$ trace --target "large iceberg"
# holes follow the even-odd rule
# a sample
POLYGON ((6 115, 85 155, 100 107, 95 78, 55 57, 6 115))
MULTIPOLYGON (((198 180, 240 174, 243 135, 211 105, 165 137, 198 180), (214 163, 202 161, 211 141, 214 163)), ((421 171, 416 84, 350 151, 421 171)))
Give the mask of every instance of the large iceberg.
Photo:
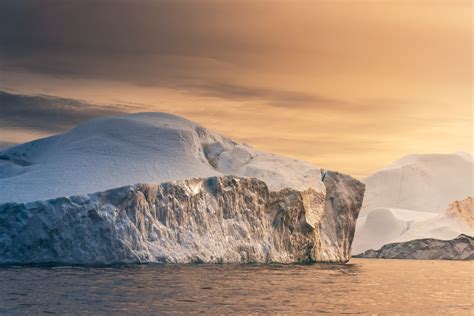
POLYGON ((163 113, 140 113, 89 121, 66 133, 17 146, 0 152, 0 224, 0 264, 27 263, 104 264, 130 262, 163 262, 178 263, 201 262, 344 262, 349 261, 355 225, 362 203, 365 185, 349 176, 315 167, 308 163, 259 151, 219 135, 183 118, 163 113))

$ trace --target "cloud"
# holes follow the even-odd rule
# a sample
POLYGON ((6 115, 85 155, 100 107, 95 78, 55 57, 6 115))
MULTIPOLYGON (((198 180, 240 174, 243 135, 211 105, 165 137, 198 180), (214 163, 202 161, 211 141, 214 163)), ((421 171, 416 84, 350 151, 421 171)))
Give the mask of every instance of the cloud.
POLYGON ((30 0, 20 1, 5 0, 0 3, 0 69, 7 73, 20 71, 44 75, 105 80, 119 80, 134 84, 168 88, 201 96, 243 101, 250 100, 262 101, 268 105, 280 107, 285 106, 307 108, 325 105, 340 108, 351 108, 353 104, 305 92, 286 90, 268 83, 273 88, 266 88, 256 84, 242 84, 247 77, 241 72, 252 65, 254 56, 278 54, 283 41, 295 49, 299 42, 289 41, 291 34, 280 29, 285 27, 275 23, 276 30, 269 36, 266 31, 267 24, 271 22, 270 14, 261 15, 263 11, 276 10, 273 6, 263 3, 256 6, 245 2, 219 5, 211 1, 151 1, 145 0, 134 2, 123 0, 111 1, 107 0, 71 2, 45 0, 40 3, 30 0), (240 21, 245 15, 246 23, 240 21), (270 19, 267 23, 261 19, 270 19))
MULTIPOLYGON (((405 80, 405 69, 414 68, 407 79, 430 73, 434 63, 428 59, 443 60, 459 60, 463 69, 467 69, 460 58, 445 58, 429 48, 448 47, 446 51, 449 57, 453 52, 469 52, 458 45, 445 44, 441 35, 462 39, 445 32, 432 35, 421 22, 431 23, 429 19, 413 19, 420 28, 411 27, 409 21, 402 26, 410 28, 406 34, 401 32, 398 9, 392 12, 393 5, 383 4, 357 4, 353 1, 338 3, 309 1, 295 5, 289 2, 217 1, 86 0, 78 1, 43 0, 2 0, 0 4, 0 73, 7 82, 10 73, 23 72, 58 77, 118 81, 139 85, 171 89, 201 96, 242 101, 254 101, 271 106, 306 109, 345 110, 352 112, 359 110, 398 109, 401 104, 360 102, 353 95, 383 94, 401 91, 391 86, 391 76, 405 80), (371 15, 372 10, 382 10, 375 17, 384 16, 383 22, 371 15), (413 43, 408 40, 413 36, 417 40, 413 43), (418 56, 421 51, 429 54, 418 56), (444 45, 435 45, 438 40, 444 45)), ((448 66, 449 71, 457 74, 459 68, 448 66)), ((433 0, 428 3, 451 3, 443 0, 433 0)), ((444 78, 438 72, 433 78, 444 78)), ((423 77, 416 82, 426 82, 423 77)))
POLYGON ((3 91, 0 91, 0 126, 8 128, 12 128, 29 129, 38 131, 53 132, 60 132, 68 129, 83 121, 96 117, 119 114, 126 112, 123 107, 116 105, 101 106, 87 103, 83 101, 44 95, 26 95, 14 94, 3 91))
POLYGON ((264 104, 271 106, 298 109, 313 109, 322 108, 330 110, 336 110, 341 109, 348 110, 353 109, 358 111, 362 108, 367 107, 374 107, 375 105, 371 103, 360 104, 343 100, 300 91, 295 91, 253 86, 248 86, 229 83, 202 83, 204 84, 189 85, 182 89, 192 94, 238 101, 259 101, 264 104))

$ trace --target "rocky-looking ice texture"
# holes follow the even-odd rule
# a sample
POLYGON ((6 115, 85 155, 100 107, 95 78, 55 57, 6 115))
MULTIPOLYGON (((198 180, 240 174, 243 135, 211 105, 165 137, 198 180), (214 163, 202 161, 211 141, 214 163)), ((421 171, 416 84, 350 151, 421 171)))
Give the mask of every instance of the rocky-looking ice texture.
POLYGON ((359 258, 373 258, 396 259, 415 259, 436 260, 440 259, 453 260, 474 260, 474 238, 467 235, 460 235, 456 238, 451 240, 442 240, 429 238, 423 239, 418 239, 405 242, 396 243, 392 243, 385 245, 379 250, 368 250, 363 253, 353 256, 359 258))
POLYGON ((454 218, 456 218, 466 223, 470 228, 474 230, 474 199, 471 197, 467 197, 466 199, 459 201, 454 201, 445 212, 445 215, 454 218))
POLYGON ((201 262, 311 262, 315 261, 346 262, 350 257, 350 250, 355 224, 363 200, 364 184, 350 177, 335 172, 325 171, 322 176, 328 194, 309 188, 300 191, 290 188, 273 191, 261 179, 224 176, 176 181, 159 184, 137 184, 92 194, 25 203, 7 203, 0 205, 0 264, 25 263, 107 264, 122 262, 163 262, 178 263, 201 262))
POLYGON ((323 249, 328 249, 324 252, 319 252, 316 261, 336 261, 332 258, 345 258, 341 262, 351 257, 351 248, 354 236, 356 223, 363 201, 365 186, 363 183, 347 175, 331 171, 323 171, 322 176, 322 180, 326 188, 325 205, 324 212, 320 226, 321 235, 320 240, 323 249))

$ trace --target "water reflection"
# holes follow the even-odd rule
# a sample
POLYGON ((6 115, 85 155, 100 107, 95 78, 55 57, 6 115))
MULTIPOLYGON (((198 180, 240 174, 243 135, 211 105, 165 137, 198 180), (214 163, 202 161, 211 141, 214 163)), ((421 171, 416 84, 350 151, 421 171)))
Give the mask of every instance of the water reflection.
POLYGON ((313 265, 146 265, 99 267, 0 267, 0 313, 76 312, 105 312, 110 311, 144 313, 229 313, 358 313, 464 313, 468 314, 472 306, 472 262, 367 260, 359 259, 348 265, 317 264, 313 265))

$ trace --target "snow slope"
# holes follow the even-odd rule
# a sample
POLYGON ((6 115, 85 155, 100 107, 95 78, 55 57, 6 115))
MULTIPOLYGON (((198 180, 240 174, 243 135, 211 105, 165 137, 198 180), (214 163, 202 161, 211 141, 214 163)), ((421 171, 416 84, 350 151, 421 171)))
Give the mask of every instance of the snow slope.
POLYGON ((357 223, 353 246, 353 254, 357 254, 370 249, 378 249, 385 244, 396 242, 401 242, 423 238, 452 239, 461 234, 474 235, 473 227, 469 225, 469 218, 474 217, 474 210, 472 205, 473 187, 473 158, 468 154, 460 153, 445 155, 413 155, 405 157, 393 163, 382 170, 364 179, 366 190, 362 209, 357 223))
POLYGON ((369 211, 379 208, 393 208, 436 213, 445 210, 451 202, 463 199, 474 194, 473 182, 474 176, 474 166, 473 157, 466 153, 457 153, 455 154, 444 154, 412 155, 402 158, 363 180, 367 188, 361 215, 366 215, 369 211))
POLYGON ((227 174, 256 177, 266 182, 270 189, 277 190, 287 187, 300 190, 310 187, 320 192, 325 192, 320 169, 308 163, 255 150, 245 144, 240 144, 206 129, 188 120, 174 115, 162 113, 138 113, 133 114, 95 119, 82 124, 66 133, 34 141, 13 147, 0 152, 0 202, 25 202, 95 192, 137 183, 160 183, 174 180, 206 177, 227 174))

